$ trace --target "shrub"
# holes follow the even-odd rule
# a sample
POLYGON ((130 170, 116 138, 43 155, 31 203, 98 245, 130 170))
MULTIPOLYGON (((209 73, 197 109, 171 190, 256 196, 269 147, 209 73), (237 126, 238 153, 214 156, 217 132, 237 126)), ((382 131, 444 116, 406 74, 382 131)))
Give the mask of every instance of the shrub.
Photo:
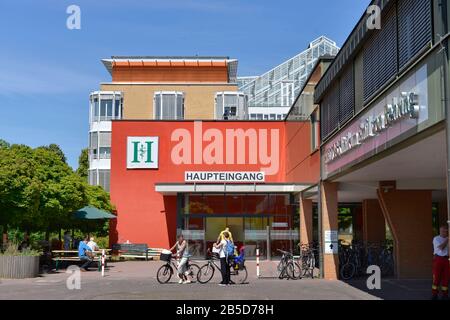
POLYGON ((13 243, 9 243, 6 248, 3 252, 0 252, 0 256, 40 256, 42 252, 28 248, 25 248, 21 250, 18 249, 18 245, 13 243))

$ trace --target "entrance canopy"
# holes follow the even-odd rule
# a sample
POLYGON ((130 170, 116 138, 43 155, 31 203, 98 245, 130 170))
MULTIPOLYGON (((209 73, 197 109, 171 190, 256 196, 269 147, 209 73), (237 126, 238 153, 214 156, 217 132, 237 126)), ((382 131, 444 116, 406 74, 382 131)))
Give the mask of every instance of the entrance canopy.
POLYGON ((159 183, 155 185, 155 191, 165 195, 175 195, 178 193, 248 193, 298 193, 310 187, 312 185, 302 184, 194 184, 172 183, 159 183))

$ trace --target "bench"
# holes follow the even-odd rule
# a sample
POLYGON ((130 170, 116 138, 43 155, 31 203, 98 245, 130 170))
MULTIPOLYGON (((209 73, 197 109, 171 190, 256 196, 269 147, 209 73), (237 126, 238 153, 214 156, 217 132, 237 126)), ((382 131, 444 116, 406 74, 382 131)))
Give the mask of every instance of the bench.
MULTIPOLYGON (((55 250, 53 251, 52 252, 52 259, 55 263, 55 269, 57 272, 61 263, 62 262, 76 262, 81 263, 81 260, 78 255, 78 251, 76 250, 55 250)), ((94 258, 93 259, 94 262, 97 262, 99 272, 101 269, 101 255, 102 257, 101 251, 96 251, 95 254, 96 254, 94 258)), ((110 259, 112 255, 106 254, 105 257, 105 268, 106 266, 106 261, 110 259)), ((106 252, 112 251, 109 249, 105 249, 106 252)))
POLYGON ((112 248, 113 250, 114 251, 118 253, 119 257, 128 258, 145 259, 147 262, 149 259, 148 248, 147 244, 114 244, 112 248))
POLYGON ((160 248, 148 248, 148 256, 150 257, 154 260, 159 260, 161 253, 164 249, 160 248))

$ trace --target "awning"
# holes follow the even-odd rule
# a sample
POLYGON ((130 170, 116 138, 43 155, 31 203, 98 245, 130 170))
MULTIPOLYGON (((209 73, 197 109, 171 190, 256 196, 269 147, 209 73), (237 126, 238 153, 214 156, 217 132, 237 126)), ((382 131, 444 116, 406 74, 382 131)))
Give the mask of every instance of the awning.
POLYGON ((74 213, 74 217, 77 219, 95 220, 104 219, 112 219, 116 218, 116 216, 105 211, 96 208, 91 206, 87 206, 83 208, 78 210, 74 213))
POLYGON ((311 185, 303 184, 193 184, 171 183, 159 183, 155 185, 155 191, 165 195, 175 195, 178 193, 298 193, 312 186, 311 185))

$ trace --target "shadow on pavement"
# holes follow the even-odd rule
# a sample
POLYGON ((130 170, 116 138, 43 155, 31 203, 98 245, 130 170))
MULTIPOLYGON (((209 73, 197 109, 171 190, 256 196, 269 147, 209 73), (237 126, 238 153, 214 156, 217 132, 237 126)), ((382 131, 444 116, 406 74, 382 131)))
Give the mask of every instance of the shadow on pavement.
POLYGON ((427 279, 413 279, 407 280, 403 279, 401 280, 393 278, 391 279, 381 279, 381 289, 368 289, 366 282, 366 279, 356 279, 343 282, 349 285, 376 297, 387 300, 429 300, 431 297, 431 280, 427 279))

